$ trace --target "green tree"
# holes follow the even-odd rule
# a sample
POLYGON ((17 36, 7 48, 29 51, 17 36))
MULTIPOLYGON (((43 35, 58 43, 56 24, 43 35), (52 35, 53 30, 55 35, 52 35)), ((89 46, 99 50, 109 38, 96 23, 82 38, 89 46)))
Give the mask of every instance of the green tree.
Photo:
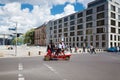
POLYGON ((28 43, 31 45, 35 44, 34 43, 34 29, 31 29, 25 33, 24 42, 25 43, 29 44, 28 43))

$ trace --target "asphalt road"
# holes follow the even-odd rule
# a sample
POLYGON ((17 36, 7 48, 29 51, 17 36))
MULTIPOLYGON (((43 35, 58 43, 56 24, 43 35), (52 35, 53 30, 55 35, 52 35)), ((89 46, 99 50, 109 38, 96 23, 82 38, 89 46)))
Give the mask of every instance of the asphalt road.
POLYGON ((0 58, 0 80, 120 80, 120 55, 108 53, 100 53, 98 54, 91 54, 93 55, 87 54, 75 54, 71 57, 70 61, 61 61, 63 60, 57 61, 43 61, 43 57, 33 57, 15 58, 0 58))

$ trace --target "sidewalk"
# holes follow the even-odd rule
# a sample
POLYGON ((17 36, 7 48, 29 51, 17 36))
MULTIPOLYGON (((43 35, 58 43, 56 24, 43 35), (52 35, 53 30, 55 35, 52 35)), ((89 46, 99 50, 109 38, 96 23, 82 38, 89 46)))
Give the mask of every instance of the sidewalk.
POLYGON ((27 46, 17 46, 17 50, 14 45, 12 50, 8 50, 6 46, 0 46, 0 57, 16 57, 14 56, 18 57, 22 57, 33 56, 42 56, 46 54, 46 47, 42 47, 30 46, 31 47, 27 46))

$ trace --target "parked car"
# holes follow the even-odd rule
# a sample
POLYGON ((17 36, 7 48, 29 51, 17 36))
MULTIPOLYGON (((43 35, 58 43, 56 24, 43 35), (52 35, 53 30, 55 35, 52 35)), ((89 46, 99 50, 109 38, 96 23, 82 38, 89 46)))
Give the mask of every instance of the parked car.
POLYGON ((117 47, 111 47, 106 50, 109 52, 118 52, 117 47))

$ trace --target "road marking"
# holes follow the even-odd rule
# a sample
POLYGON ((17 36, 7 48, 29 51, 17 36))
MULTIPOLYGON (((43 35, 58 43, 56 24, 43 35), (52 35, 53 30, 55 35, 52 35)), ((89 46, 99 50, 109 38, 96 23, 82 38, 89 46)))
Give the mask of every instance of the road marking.
POLYGON ((53 72, 57 74, 58 74, 58 72, 50 66, 46 64, 44 64, 45 66, 53 72))
POLYGON ((18 77, 23 77, 23 74, 18 74, 18 77))
POLYGON ((19 63, 18 68, 18 70, 23 70, 23 66, 22 63, 19 63))
POLYGON ((18 80, 25 80, 25 78, 18 78, 18 80))

